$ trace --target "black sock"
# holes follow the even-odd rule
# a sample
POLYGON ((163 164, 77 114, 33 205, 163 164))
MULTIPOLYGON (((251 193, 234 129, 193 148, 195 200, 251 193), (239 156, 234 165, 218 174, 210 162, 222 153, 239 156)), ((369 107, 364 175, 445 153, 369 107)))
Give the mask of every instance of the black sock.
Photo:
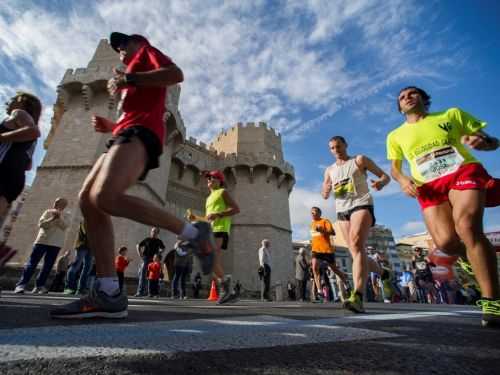
POLYGON ((361 292, 357 291, 354 293, 358 296, 362 299, 363 299, 363 294, 361 292))

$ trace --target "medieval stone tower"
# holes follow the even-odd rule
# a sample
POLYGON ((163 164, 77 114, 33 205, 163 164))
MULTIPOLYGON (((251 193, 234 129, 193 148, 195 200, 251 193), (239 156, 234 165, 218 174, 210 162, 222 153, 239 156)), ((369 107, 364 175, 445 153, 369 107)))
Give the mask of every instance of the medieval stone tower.
MULTIPOLYGON (((180 86, 169 88, 166 108, 172 115, 166 120, 167 136, 160 168, 150 171, 147 180, 134 186, 129 193, 151 201, 182 218, 189 207, 202 215, 208 191, 205 180, 201 176, 202 171, 216 169, 223 171, 227 180, 227 189, 240 206, 241 213, 234 217, 229 248, 224 255, 224 268, 242 282, 245 289, 259 290, 257 250, 262 239, 270 238, 273 263, 272 282, 283 282, 292 277, 293 270, 289 196, 295 182, 293 166, 284 161, 280 135, 263 123, 239 124, 221 133, 209 146, 192 138, 186 139, 183 119, 178 109, 180 86)), ((15 262, 24 262, 29 255, 37 230, 38 217, 59 196, 65 197, 70 201, 71 226, 66 235, 65 249, 72 248, 81 217, 77 200, 79 190, 97 157, 103 152, 105 143, 109 136, 95 133, 90 124, 92 113, 112 119, 117 119, 116 102, 107 94, 106 83, 112 74, 112 69, 120 63, 117 56, 106 40, 101 40, 93 57, 87 67, 66 72, 59 86, 50 133, 45 142, 47 153, 9 238, 10 245, 20 250, 15 262)), ((148 235, 149 227, 124 219, 114 219, 116 244, 128 246, 134 261, 127 270, 128 276, 136 276, 139 259, 133 250, 138 242, 148 235)), ((160 235, 168 249, 173 246, 175 236, 163 230, 160 235)))

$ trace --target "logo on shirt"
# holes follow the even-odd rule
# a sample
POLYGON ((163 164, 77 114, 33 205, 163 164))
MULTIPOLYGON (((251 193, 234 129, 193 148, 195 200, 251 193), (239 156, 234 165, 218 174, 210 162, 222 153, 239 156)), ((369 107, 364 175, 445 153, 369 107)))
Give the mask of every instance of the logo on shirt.
POLYGON ((448 122, 446 123, 441 124, 437 125, 444 131, 449 132, 452 130, 452 125, 448 122))

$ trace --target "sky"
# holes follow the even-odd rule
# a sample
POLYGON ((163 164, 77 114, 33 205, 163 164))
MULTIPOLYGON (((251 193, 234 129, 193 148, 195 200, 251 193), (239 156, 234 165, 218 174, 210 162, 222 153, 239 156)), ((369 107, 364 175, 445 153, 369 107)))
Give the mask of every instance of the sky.
MULTIPOLYGON (((326 144, 333 135, 342 135, 348 140, 350 155, 365 154, 388 172, 385 145, 386 134, 404 121, 396 106, 397 94, 402 87, 414 84, 423 88, 432 96, 432 110, 438 111, 457 106, 488 123, 487 132, 500 138, 500 73, 500 3, 494 0, 463 0, 458 7, 456 1, 371 0, 209 1, 159 1, 155 0, 85 1, 28 1, 2 0, 0 7, 0 99, 2 103, 18 89, 29 90, 42 98, 44 109, 41 124, 43 136, 49 131, 56 88, 67 68, 86 67, 99 41, 114 31, 142 34, 177 63, 185 74, 180 104, 188 135, 209 143, 214 136, 238 122, 266 122, 281 133, 286 160, 295 166, 296 183, 290 198, 293 239, 307 239, 311 206, 321 206, 326 217, 335 219, 334 202, 322 200, 319 193, 325 167, 334 162, 326 144)), ((422 232, 425 228, 417 202, 403 195, 394 181, 382 191, 374 194, 377 222, 390 228, 396 237, 422 232)), ((500 177, 500 151, 490 152, 475 152, 492 175, 500 177)), ((500 207, 486 210, 484 225, 487 230, 500 230, 500 207)), ((44 153, 40 142, 35 156, 37 164, 41 163, 44 153)), ((35 174, 33 170, 28 176, 31 182, 35 174)))

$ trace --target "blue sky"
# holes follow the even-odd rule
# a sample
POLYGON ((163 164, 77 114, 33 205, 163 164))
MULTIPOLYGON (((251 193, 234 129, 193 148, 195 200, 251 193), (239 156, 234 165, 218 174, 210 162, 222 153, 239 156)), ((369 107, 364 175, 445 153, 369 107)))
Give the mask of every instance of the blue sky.
MULTIPOLYGON (((324 168, 333 161, 327 149, 327 140, 333 135, 343 135, 348 141, 351 154, 366 154, 387 170, 389 165, 385 158, 385 135, 403 120, 396 110, 395 98, 400 88, 411 84, 423 87, 433 96, 432 109, 437 110, 458 106, 489 123, 488 132, 500 137, 499 127, 500 5, 495 0, 473 1, 445 1, 373 0, 213 2, 197 1, 135 1, 131 0, 94 2, 86 1, 7 1, 0 7, 0 100, 4 100, 17 89, 27 89, 42 96, 45 108, 42 124, 44 135, 48 131, 56 87, 66 69, 86 66, 99 40, 115 30, 131 33, 142 33, 175 60, 185 73, 180 106, 189 135, 208 142, 221 130, 237 122, 264 121, 282 133, 286 159, 295 165, 297 182, 291 197, 291 214, 295 239, 306 238, 310 205, 320 205, 329 217, 334 218, 333 201, 321 201, 319 190, 324 168)), ((381 193, 375 194, 376 215, 379 223, 389 226, 397 236, 423 231, 424 227, 417 203, 401 194, 393 182, 381 193)), ((491 153, 477 153, 491 174, 500 176, 499 151, 491 153)), ((487 229, 500 229, 500 208, 487 210, 484 223, 487 229)), ((36 159, 40 162, 44 152, 39 148, 36 159)))

